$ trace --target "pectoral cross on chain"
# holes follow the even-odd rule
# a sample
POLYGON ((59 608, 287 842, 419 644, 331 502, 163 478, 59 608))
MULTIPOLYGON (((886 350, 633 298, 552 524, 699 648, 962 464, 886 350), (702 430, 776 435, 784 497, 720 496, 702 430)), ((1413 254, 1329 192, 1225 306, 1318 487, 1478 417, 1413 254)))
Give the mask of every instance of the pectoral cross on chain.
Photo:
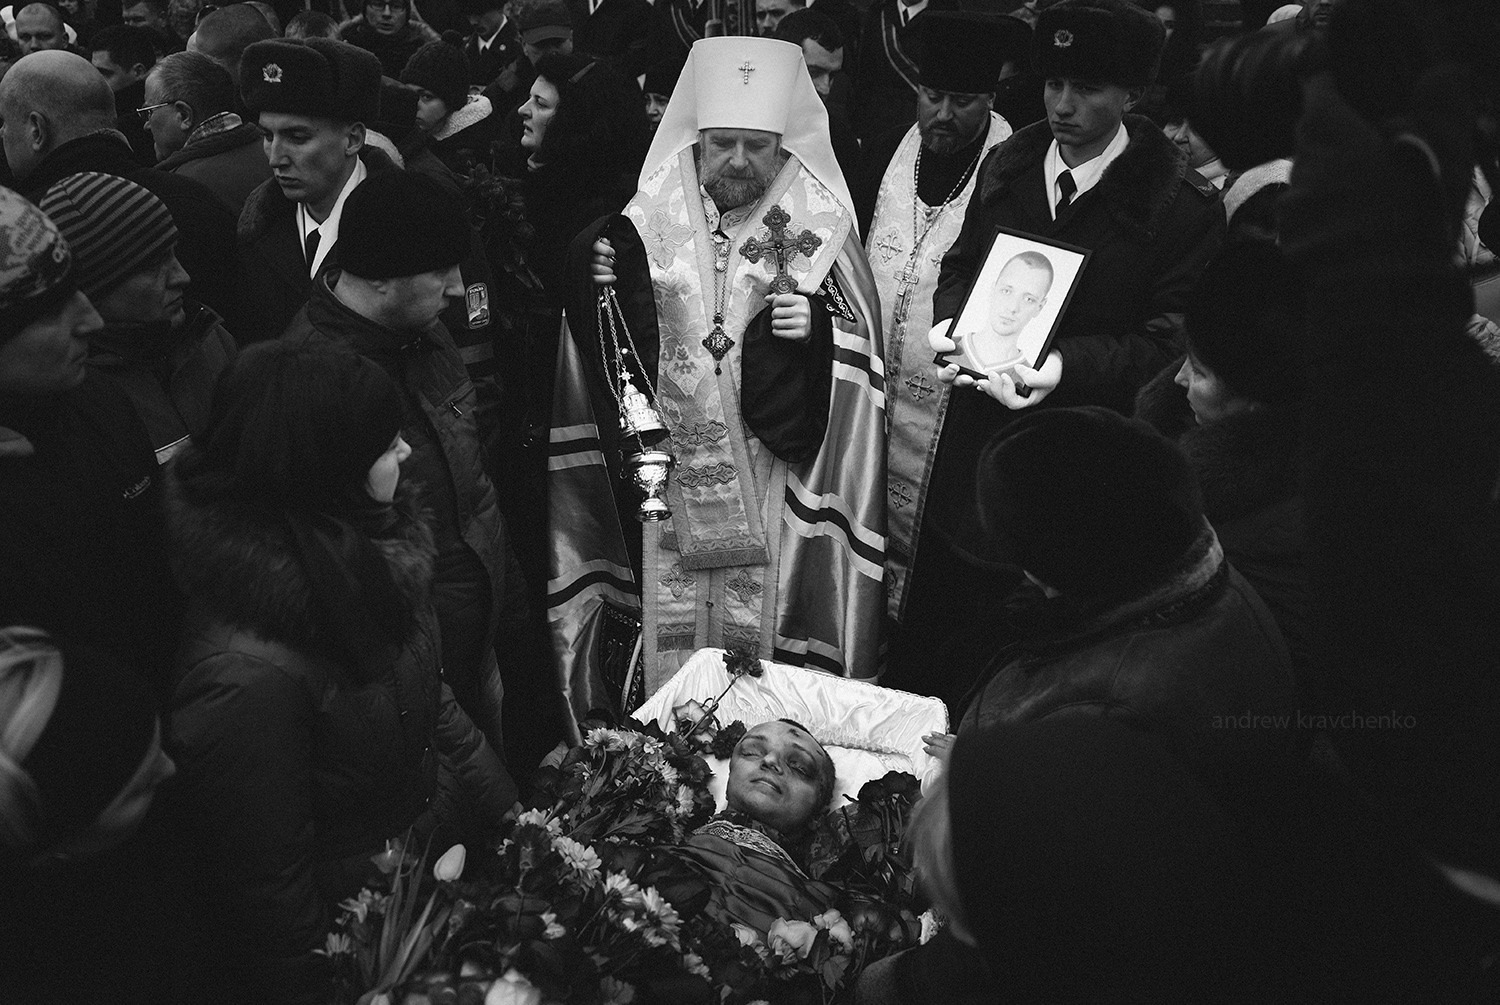
POLYGON ((898 334, 903 332, 909 313, 913 291, 920 276, 915 267, 915 262, 911 261, 902 269, 894 273, 893 277, 901 284, 898 290, 893 316, 898 334))
POLYGON ((750 80, 750 73, 756 68, 746 60, 737 69, 741 72, 743 80, 743 84, 747 86, 750 80))
POLYGON ((811 258, 821 246, 823 240, 806 228, 799 234, 788 233, 788 225, 792 222, 789 214, 778 205, 773 205, 762 220, 770 232, 765 236, 748 238, 740 249, 741 255, 750 263, 758 263, 763 256, 775 255, 777 271, 770 285, 771 292, 778 295, 795 292, 797 285, 787 272, 787 263, 796 253, 811 258))

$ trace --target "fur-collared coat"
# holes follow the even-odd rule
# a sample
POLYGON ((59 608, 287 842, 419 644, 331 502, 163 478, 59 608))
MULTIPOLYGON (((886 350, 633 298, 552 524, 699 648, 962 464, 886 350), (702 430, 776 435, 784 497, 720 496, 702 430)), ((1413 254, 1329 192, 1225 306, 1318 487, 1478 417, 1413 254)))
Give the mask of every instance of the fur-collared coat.
POLYGON ((1295 754, 1291 713, 1299 703, 1288 652, 1275 621, 1248 584, 1228 563, 1213 532, 1207 529, 1170 579, 1146 593, 1103 610, 1072 611, 1063 597, 1014 606, 1010 618, 1020 639, 993 656, 981 689, 962 717, 960 733, 998 724, 1077 715, 1117 717, 1156 735, 1211 789, 1229 797, 1231 807, 1241 786, 1261 773, 1289 767, 1295 754), (1250 722, 1245 716, 1281 717, 1250 722))
POLYGON ((1173 382, 1179 363, 1172 363, 1140 391, 1135 415, 1178 443, 1200 481, 1205 513, 1217 532, 1227 558, 1252 585, 1275 617, 1298 668, 1305 665, 1307 646, 1307 591, 1306 546, 1298 457, 1299 444, 1298 413, 1292 406, 1261 405, 1203 425, 1195 424, 1183 389, 1173 382))
POLYGON ((320 956, 333 902, 356 891, 360 877, 351 870, 414 825, 425 831, 466 816, 494 826, 516 796, 514 786, 439 677, 438 631, 426 602, 435 553, 431 532, 404 490, 398 501, 399 520, 389 536, 374 539, 417 622, 390 672, 370 683, 358 683, 321 640, 319 604, 281 516, 238 503, 192 504, 168 477, 175 573, 195 605, 177 663, 168 737, 182 794, 202 857, 202 891, 210 945, 203 961, 235 995, 289 1003, 328 1001, 326 962, 320 956))
MULTIPOLYGON (((1152 122, 1137 116, 1125 116, 1128 145, 1096 184, 1053 221, 1045 188, 1045 160, 1054 137, 1045 121, 1019 130, 987 154, 959 236, 942 262, 933 318, 954 318, 1000 227, 1088 249, 1091 253, 1059 328, 1055 347, 1064 360, 1061 383, 1039 407, 1102 405, 1130 415, 1136 391, 1182 351, 1181 320, 1185 296, 1201 270, 1222 244, 1225 226, 1217 191, 1188 167, 1186 157, 1152 122)), ((893 637, 893 684, 933 694, 950 694, 939 682, 955 673, 952 654, 938 654, 935 643, 981 621, 1016 583, 1000 568, 1004 558, 991 553, 977 522, 975 474, 981 449, 1016 414, 981 391, 957 388, 950 392, 920 520, 904 624, 919 638, 893 637)), ((929 393, 926 388, 903 383, 887 390, 891 394, 929 393)))

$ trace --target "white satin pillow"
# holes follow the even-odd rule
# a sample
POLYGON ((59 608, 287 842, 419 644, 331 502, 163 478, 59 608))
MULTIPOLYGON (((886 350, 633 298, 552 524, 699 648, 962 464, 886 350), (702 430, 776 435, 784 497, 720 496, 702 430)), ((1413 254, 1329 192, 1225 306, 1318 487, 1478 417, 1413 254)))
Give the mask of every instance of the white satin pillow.
MULTIPOLYGON (((721 726, 740 720, 749 728, 767 720, 789 718, 803 724, 828 750, 836 768, 835 808, 857 793, 863 784, 892 770, 909 772, 923 782, 923 789, 940 770, 940 762, 924 751, 921 737, 930 732, 948 732, 947 708, 941 700, 882 687, 869 682, 762 660, 765 671, 761 678, 743 676, 723 698, 716 714, 721 726)), ((730 678, 720 649, 703 649, 694 654, 667 683, 631 715, 642 721, 656 721, 664 730, 674 728, 672 709, 693 699, 705 705, 727 687, 730 678)), ((721 810, 724 806, 728 761, 707 757, 715 775, 709 783, 721 810)))

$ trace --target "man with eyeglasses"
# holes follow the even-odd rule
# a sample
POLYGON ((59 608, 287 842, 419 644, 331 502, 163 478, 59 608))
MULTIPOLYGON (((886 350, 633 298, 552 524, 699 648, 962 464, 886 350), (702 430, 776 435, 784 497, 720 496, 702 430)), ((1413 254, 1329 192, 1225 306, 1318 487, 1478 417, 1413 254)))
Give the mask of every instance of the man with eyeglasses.
POLYGON ((379 59, 384 76, 398 78, 410 57, 425 43, 439 40, 437 33, 422 21, 412 19, 409 0, 366 0, 362 9, 362 17, 344 31, 343 40, 375 55, 379 59))
POLYGON ((249 194, 272 177, 264 151, 259 127, 238 115, 235 86, 225 69, 201 53, 185 52, 168 55, 154 66, 145 80, 146 105, 142 108, 159 162, 157 168, 199 181, 215 193, 238 219, 249 194))
POLYGON ((190 296, 225 318, 231 332, 238 322, 239 306, 234 217, 206 187, 194 181, 142 166, 118 130, 114 96, 97 69, 85 57, 69 52, 38 52, 18 62, 0 82, 0 140, 18 192, 36 202, 60 179, 82 172, 98 172, 127 178, 152 192, 168 207, 178 231, 181 259, 191 279, 190 296))

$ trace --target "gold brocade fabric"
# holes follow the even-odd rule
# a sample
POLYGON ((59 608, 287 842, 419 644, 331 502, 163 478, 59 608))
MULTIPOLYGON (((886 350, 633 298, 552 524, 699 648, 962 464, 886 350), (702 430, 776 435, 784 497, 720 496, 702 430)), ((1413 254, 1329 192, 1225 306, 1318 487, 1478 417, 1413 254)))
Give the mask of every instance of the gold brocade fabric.
MULTIPOLYGON (((911 570, 931 469, 948 401, 948 387, 939 383, 927 335, 934 322, 932 309, 942 258, 960 233, 977 174, 977 170, 941 212, 921 202, 916 191, 914 170, 921 138, 917 125, 911 128, 900 144, 881 182, 866 247, 884 314, 888 367, 890 431, 888 451, 886 591, 888 615, 899 621, 911 570), (908 312, 902 324, 895 318, 903 291, 907 296, 908 312), (906 284, 901 278, 908 268, 916 273, 916 283, 906 284), (913 243, 927 230, 913 264, 913 243), (914 232, 913 205, 917 207, 914 232)), ((990 150, 1011 134, 1005 119, 993 113, 984 149, 990 150)))
POLYGON ((715 361, 702 341, 712 328, 715 293, 714 247, 691 149, 647 176, 625 213, 644 240, 661 334, 656 384, 659 409, 669 427, 677 466, 671 478, 672 519, 643 528, 644 653, 646 690, 649 695, 699 647, 736 646, 766 657, 858 676, 874 673, 884 556, 884 389, 879 358, 879 325, 870 275, 847 208, 791 156, 756 207, 731 234, 723 288, 723 329, 734 342, 715 375, 715 361), (824 446, 815 460, 793 466, 775 457, 743 426, 740 401, 742 346, 747 326, 761 309, 777 267, 773 257, 750 263, 739 252, 746 239, 767 233, 763 217, 775 205, 790 215, 792 230, 810 229, 822 242, 811 258, 794 255, 787 268, 801 290, 815 290, 832 271, 860 320, 834 319, 834 383, 824 446))

